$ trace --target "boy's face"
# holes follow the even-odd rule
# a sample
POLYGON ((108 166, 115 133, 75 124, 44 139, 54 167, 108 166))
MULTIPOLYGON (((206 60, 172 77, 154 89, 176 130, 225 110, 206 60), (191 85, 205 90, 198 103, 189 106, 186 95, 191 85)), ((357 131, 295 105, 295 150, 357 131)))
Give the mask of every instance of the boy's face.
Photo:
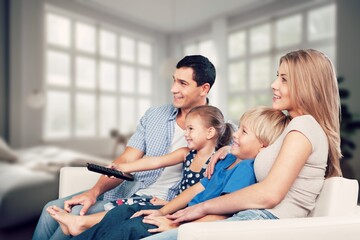
POLYGON ((202 119, 197 115, 190 115, 186 117, 185 123, 186 125, 185 138, 188 144, 188 148, 197 150, 203 148, 203 147, 206 143, 208 139, 211 139, 211 133, 210 128, 206 128, 202 121, 202 119))
POLYGON ((240 124, 240 126, 238 130, 233 134, 233 143, 231 147, 231 153, 237 157, 237 158, 244 159, 251 159, 255 158, 263 146, 263 145, 260 141, 255 135, 255 133, 248 128, 244 124, 240 124))
POLYGON ((171 89, 173 96, 173 103, 174 107, 189 110, 192 108, 203 104, 203 97, 207 95, 208 88, 203 88, 205 84, 201 86, 197 86, 197 82, 193 78, 193 68, 183 67, 182 68, 176 69, 173 76, 173 83, 171 89))

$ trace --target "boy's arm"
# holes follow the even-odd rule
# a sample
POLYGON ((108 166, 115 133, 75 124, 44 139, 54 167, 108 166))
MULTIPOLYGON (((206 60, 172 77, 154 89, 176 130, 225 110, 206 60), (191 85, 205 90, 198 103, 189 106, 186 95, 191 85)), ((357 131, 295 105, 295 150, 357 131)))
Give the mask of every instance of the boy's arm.
POLYGON ((164 215, 170 214, 175 212, 187 206, 187 205, 196 195, 204 190, 204 189, 203 185, 199 182, 182 192, 175 198, 167 204, 160 209, 160 212, 164 215))
POLYGON ((183 162, 185 157, 189 151, 189 149, 185 147, 186 148, 181 148, 174 151, 168 154, 162 156, 154 157, 147 157, 143 158, 130 162, 124 162, 116 164, 112 164, 111 166, 116 169, 127 173, 132 172, 150 170, 175 165, 179 163, 183 162))

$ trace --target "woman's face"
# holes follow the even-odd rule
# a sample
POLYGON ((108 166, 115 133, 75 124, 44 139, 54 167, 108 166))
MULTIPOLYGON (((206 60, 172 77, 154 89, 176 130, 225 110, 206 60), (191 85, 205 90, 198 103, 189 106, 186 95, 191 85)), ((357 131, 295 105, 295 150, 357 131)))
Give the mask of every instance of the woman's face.
POLYGON ((275 109, 282 110, 286 110, 290 113, 288 114, 292 117, 295 117, 299 115, 299 111, 295 110, 290 97, 290 91, 288 83, 289 83, 289 73, 288 66, 286 62, 282 62, 279 67, 277 77, 272 84, 271 87, 273 91, 272 107, 275 109))

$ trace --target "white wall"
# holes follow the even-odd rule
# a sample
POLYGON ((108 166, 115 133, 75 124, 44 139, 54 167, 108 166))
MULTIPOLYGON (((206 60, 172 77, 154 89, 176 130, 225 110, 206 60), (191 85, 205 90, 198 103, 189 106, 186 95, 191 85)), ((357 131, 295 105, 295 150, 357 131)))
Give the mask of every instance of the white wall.
MULTIPOLYGON (((360 29, 359 25, 360 21, 360 0, 337 0, 338 19, 337 32, 338 36, 337 43, 337 68, 339 76, 343 76, 345 80, 344 85, 350 92, 349 100, 347 101, 351 111, 360 117, 360 93, 359 95, 360 87, 360 66, 359 62, 360 52, 360 29)), ((360 180, 360 130, 353 136, 357 146, 353 159, 349 161, 358 180, 360 180)))
MULTIPOLYGON (((44 38, 43 25, 44 7, 46 3, 59 8, 108 23, 122 29, 148 36, 153 39, 160 46, 165 46, 167 42, 165 35, 139 26, 101 12, 97 12, 71 0, 12 0, 11 5, 11 68, 10 72, 11 76, 10 87, 11 102, 10 117, 11 124, 10 129, 10 136, 11 146, 15 148, 23 148, 43 144, 42 139, 43 113, 43 109, 32 109, 27 106, 26 99, 34 90, 41 89, 44 81, 43 66, 44 60, 43 56, 44 52, 44 38)), ((111 139, 94 139, 90 140, 72 140, 52 143, 78 150, 82 150, 91 153, 101 155, 109 155, 113 146, 111 139)), ((161 104, 168 101, 169 97, 164 93, 165 89, 160 82, 164 81, 163 75, 160 74, 160 68, 154 69, 154 79, 155 83, 153 104, 161 104)), ((155 51, 155 65, 160 65, 168 55, 166 48, 160 48, 155 51)))

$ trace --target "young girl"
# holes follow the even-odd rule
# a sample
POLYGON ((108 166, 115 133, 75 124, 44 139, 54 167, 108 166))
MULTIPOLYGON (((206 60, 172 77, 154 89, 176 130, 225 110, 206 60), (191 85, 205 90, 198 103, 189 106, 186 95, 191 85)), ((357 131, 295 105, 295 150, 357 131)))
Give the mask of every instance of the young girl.
MULTIPOLYGON (((199 182, 184 191, 174 199, 158 210, 149 210, 150 206, 142 206, 138 204, 124 206, 126 205, 119 206, 109 211, 100 223, 96 225, 74 238, 77 239, 137 239, 148 236, 153 232, 162 231, 169 228, 177 227, 178 226, 169 224, 163 216, 160 220, 165 220, 159 229, 155 229, 152 221, 148 219, 143 222, 143 215, 162 216, 172 213, 182 208, 196 204, 221 195, 227 194, 246 187, 256 182, 253 167, 253 158, 264 148, 275 141, 275 140, 281 133, 289 121, 288 117, 280 111, 274 109, 263 107, 259 107, 245 113, 241 119, 240 126, 238 130, 234 133, 231 153, 221 162, 216 167, 215 175, 209 180, 205 177, 199 182), (137 210, 143 210, 135 214, 137 210)), ((226 218, 226 215, 216 215, 200 219, 203 221, 213 221, 226 218)), ((58 215, 63 214, 59 211, 58 215)))
MULTIPOLYGON (((207 105, 196 107, 190 110, 186 117, 186 127, 185 138, 188 144, 188 148, 180 148, 169 154, 157 157, 147 157, 128 163, 123 163, 117 165, 113 164, 112 167, 124 172, 128 172, 141 171, 155 169, 178 164, 183 162, 183 177, 179 184, 179 193, 198 182, 203 176, 210 158, 217 148, 230 144, 232 133, 232 127, 230 123, 225 123, 224 118, 221 112, 218 108, 207 105)), ((76 235, 100 221, 107 212, 102 212, 85 216, 81 216, 66 214, 57 207, 51 205, 47 210, 60 224, 62 231, 67 235, 76 235)), ((147 204, 145 196, 140 196, 132 199, 120 199, 116 201, 118 205, 125 204, 132 204, 136 203, 147 204)), ((156 198, 151 200, 151 205, 164 205, 167 201, 156 198)))
MULTIPOLYGON (((235 214, 227 220, 235 221, 244 220, 289 218, 306 217, 314 207, 316 199, 321 190, 325 177, 342 176, 339 161, 341 157, 340 144, 340 104, 339 91, 335 71, 329 58, 319 51, 311 49, 291 52, 281 57, 277 77, 271 86, 273 90, 273 109, 287 110, 292 120, 277 141, 262 152, 256 157, 254 166, 258 183, 230 194, 224 195, 179 211, 170 217, 176 223, 187 221, 193 221, 209 214, 235 214)), ((167 231, 150 239, 176 239, 176 231, 167 231)))

